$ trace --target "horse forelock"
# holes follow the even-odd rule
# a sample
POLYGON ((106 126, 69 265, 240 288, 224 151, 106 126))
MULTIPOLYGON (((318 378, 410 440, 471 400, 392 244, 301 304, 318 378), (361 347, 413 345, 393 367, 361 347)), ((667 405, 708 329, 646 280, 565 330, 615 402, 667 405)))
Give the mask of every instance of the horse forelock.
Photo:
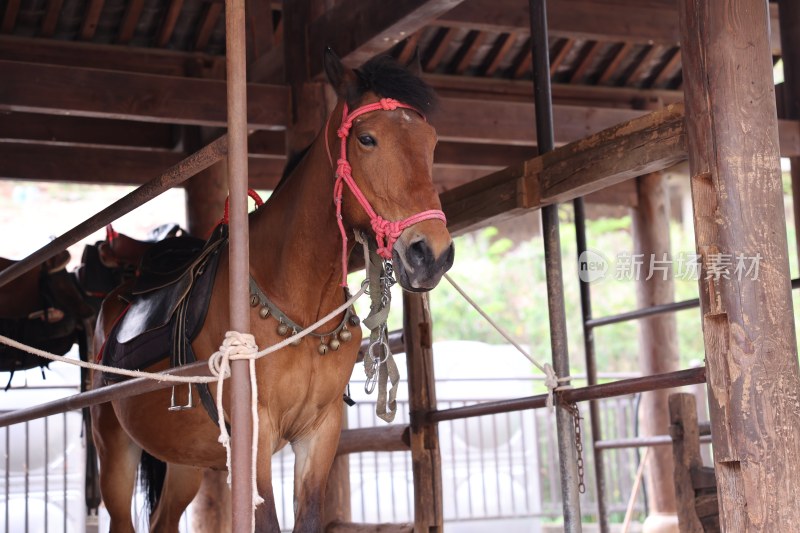
POLYGON ((355 91, 348 96, 348 104, 353 110, 364 95, 371 92, 381 97, 392 98, 417 109, 427 117, 437 109, 437 99, 433 88, 390 56, 382 55, 370 60, 355 70, 358 80, 358 85, 355 91))

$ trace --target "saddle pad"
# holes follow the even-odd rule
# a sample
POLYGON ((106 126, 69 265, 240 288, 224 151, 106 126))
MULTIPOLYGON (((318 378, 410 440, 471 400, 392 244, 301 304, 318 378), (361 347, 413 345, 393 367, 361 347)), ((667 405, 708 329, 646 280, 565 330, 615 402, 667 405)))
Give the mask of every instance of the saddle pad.
MULTIPOLYGON (((180 302, 180 297, 188 294, 188 308, 185 327, 187 342, 191 342, 199 333, 205 320, 220 256, 219 247, 208 255, 207 261, 194 272, 189 273, 177 283, 137 296, 124 316, 118 321, 109 334, 102 353, 103 364, 125 369, 141 369, 149 366, 170 356, 173 348, 173 323, 177 320, 175 311, 180 302)), ((106 379, 117 379, 110 375, 106 375, 106 379)))

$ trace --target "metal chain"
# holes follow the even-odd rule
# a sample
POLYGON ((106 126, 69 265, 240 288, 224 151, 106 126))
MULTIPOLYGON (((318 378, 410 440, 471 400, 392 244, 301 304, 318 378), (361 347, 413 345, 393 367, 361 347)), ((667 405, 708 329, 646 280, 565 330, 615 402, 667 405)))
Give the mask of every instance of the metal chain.
POLYGON ((586 490, 585 480, 584 478, 585 472, 583 454, 583 449, 581 425, 582 417, 579 409, 576 403, 568 404, 568 408, 573 416, 575 431, 575 446, 577 454, 577 461, 576 459, 579 481, 578 487, 579 493, 584 494, 586 490))

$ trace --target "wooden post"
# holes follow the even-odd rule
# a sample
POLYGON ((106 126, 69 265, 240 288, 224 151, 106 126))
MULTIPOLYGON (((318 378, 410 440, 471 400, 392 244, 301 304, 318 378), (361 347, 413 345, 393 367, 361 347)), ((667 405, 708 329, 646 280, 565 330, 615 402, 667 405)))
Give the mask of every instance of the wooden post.
MULTIPOLYGON (((786 114, 783 118, 795 120, 800 119, 800 3, 793 0, 779 0, 779 17, 781 44, 781 50, 784 70, 783 99, 786 114)), ((800 157, 790 157, 794 217, 796 232, 796 245, 800 256, 800 224, 800 157)))
MULTIPOLYGON (((664 176, 659 171, 637 178, 638 205, 632 212, 635 254, 642 254, 642 273, 637 286, 637 300, 639 308, 674 302, 674 288, 673 269, 669 262, 671 256, 668 195, 664 176)), ((673 468, 671 451, 665 447, 657 447, 652 450, 645 471, 649 510, 643 531, 677 531, 675 492, 672 476, 673 468)), ((676 318, 674 314, 664 314, 639 320, 640 356, 640 369, 643 375, 657 374, 679 370, 676 318)), ((640 427, 642 436, 664 435, 669 427, 668 397, 671 390, 666 389, 642 394, 640 417, 640 427)))
POLYGON ((700 289, 715 464, 722 528, 726 531, 791 531, 800 523, 800 500, 797 493, 797 481, 800 477, 800 405, 797 401, 799 379, 778 146, 778 130, 770 48, 768 9, 764 0, 679 0, 687 133, 697 250, 702 260, 700 289), (736 272, 739 258, 744 268, 757 267, 757 272, 736 272))
POLYGON ((418 533, 438 533, 443 532, 441 460, 439 446, 437 423, 423 423, 425 413, 436 408, 436 399, 432 344, 432 323, 427 294, 403 292, 404 322, 408 376, 410 417, 411 421, 410 442, 412 460, 414 491, 414 531, 418 533))
POLYGON ((684 533, 704 533, 705 527, 718 525, 717 495, 715 489, 700 489, 704 493, 699 495, 694 480, 713 478, 713 469, 703 466, 699 445, 699 433, 695 397, 688 393, 676 393, 669 396, 670 433, 673 437, 674 477, 674 485, 679 505, 677 506, 680 531, 684 533), (698 514, 698 503, 707 514, 702 522, 698 514))

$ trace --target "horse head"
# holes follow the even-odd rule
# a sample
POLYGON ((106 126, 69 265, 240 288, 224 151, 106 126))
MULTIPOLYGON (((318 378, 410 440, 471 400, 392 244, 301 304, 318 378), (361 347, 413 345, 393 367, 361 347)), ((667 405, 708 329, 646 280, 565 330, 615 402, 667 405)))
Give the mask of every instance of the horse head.
POLYGON ((378 253, 387 259, 391 258, 401 286, 406 290, 420 292, 433 289, 453 263, 455 246, 447 229, 438 194, 432 182, 433 153, 437 140, 435 129, 426 121, 426 115, 434 109, 435 96, 431 88, 415 74, 389 57, 377 57, 356 70, 345 67, 330 49, 325 53, 325 69, 329 81, 340 99, 331 119, 337 133, 328 139, 332 159, 337 156, 337 186, 343 174, 347 174, 341 187, 341 216, 346 225, 375 235, 378 245, 378 253))

